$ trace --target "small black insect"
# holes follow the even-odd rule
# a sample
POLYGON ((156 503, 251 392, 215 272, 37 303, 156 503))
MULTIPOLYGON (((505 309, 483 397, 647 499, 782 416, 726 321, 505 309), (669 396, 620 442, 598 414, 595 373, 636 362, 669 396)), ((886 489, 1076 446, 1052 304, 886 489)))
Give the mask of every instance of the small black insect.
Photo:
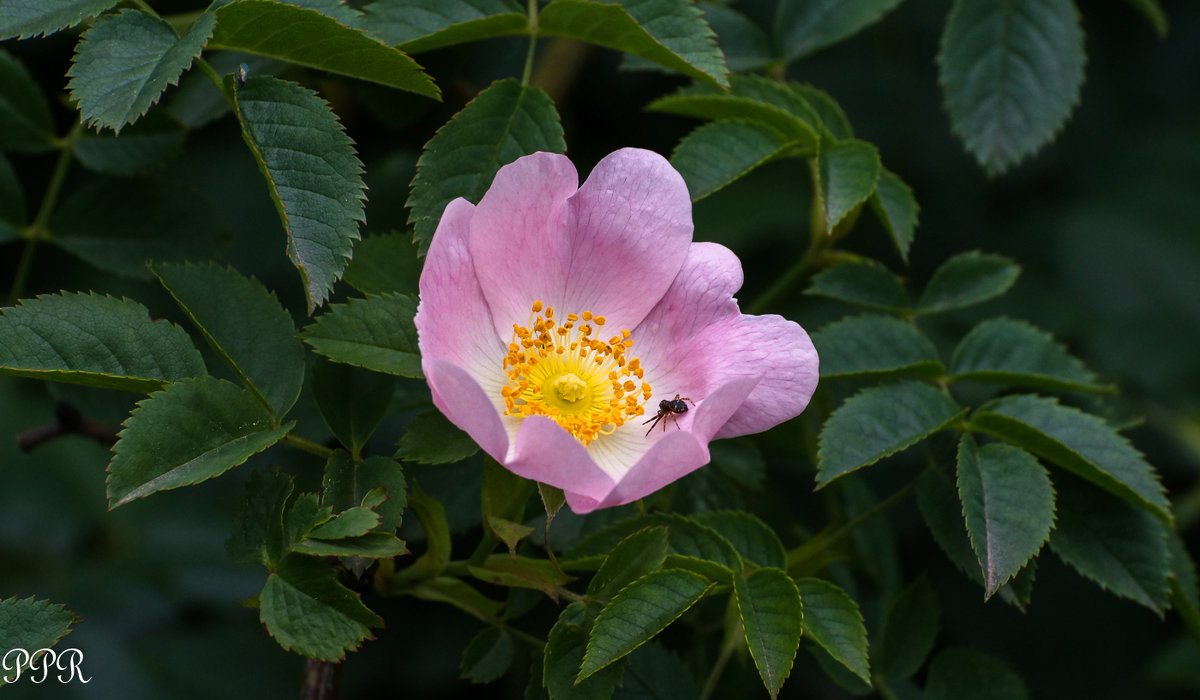
MULTIPOLYGON (((651 423, 650 427, 645 434, 648 436, 655 426, 666 417, 670 416, 675 423, 677 429, 679 428, 677 416, 681 414, 686 413, 689 409, 687 403, 691 403, 695 405, 690 398, 682 397, 678 394, 671 400, 661 400, 659 404, 659 409, 656 415, 642 424, 651 423)), ((666 422, 663 422, 663 430, 665 431, 666 422)))
POLYGON ((249 73, 249 66, 245 63, 239 64, 239 66, 235 75, 236 86, 241 89, 244 85, 249 73))

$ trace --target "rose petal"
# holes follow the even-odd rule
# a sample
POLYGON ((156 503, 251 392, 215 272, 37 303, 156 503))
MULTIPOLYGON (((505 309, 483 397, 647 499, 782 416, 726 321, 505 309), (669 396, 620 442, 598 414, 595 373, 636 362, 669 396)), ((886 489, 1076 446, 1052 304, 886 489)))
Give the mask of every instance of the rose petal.
POLYGON ((583 494, 567 492, 568 502, 574 512, 581 514, 595 509, 621 505, 643 498, 708 463, 710 459, 707 444, 713 435, 742 404, 756 383, 753 379, 745 378, 728 382, 715 390, 706 400, 680 418, 680 429, 668 428, 660 438, 651 438, 653 443, 642 457, 624 474, 606 497, 599 499, 583 494))
POLYGON ((571 245, 565 297, 560 303, 565 311, 589 310, 606 316, 612 331, 634 328, 658 302, 676 276, 690 246, 693 231, 690 196, 682 178, 664 157, 649 150, 623 148, 602 159, 569 202, 568 233, 571 245))
POLYGON ((519 159, 499 169, 492 184, 477 206, 470 230, 469 249, 475 265, 475 273, 492 312, 497 333, 503 338, 511 337, 513 322, 524 324, 528 318, 532 302, 539 299, 551 305, 564 297, 570 258, 569 237, 564 233, 567 219, 567 199, 577 191, 578 175, 570 160, 561 155, 539 152, 519 159))
POLYGON ((535 415, 524 419, 509 453, 501 462, 511 471, 526 478, 555 486, 566 491, 580 494, 590 499, 601 500, 613 489, 614 482, 592 459, 585 448, 579 441, 550 418, 535 415))
POLYGON ((467 237, 475 207, 460 197, 447 205, 431 243, 419 283, 420 301, 415 319, 421 356, 427 360, 445 360, 464 368, 490 389, 495 382, 507 347, 495 333, 487 332, 494 327, 489 308, 475 275, 473 263, 467 247, 467 237))
POLYGON ((741 315, 733 296, 742 283, 741 263, 729 249, 714 243, 695 243, 690 246, 678 274, 660 301, 633 332, 633 354, 641 359, 649 382, 656 392, 646 408, 656 407, 661 399, 672 399, 676 393, 696 399, 706 397, 711 389, 725 380, 710 373, 710 354, 732 341, 727 336, 728 323, 741 315))
POLYGON ((819 370, 819 357, 806 331, 795 323, 776 315, 741 316, 735 331, 742 344, 741 352, 726 355, 725 376, 743 374, 750 365, 768 368, 766 372, 742 405, 716 434, 715 438, 727 438, 763 431, 797 415, 805 409, 817 386, 819 370))
POLYGON ((499 462, 504 463, 509 447, 509 440, 498 409, 480 384, 464 369, 447 361, 423 359, 422 366, 435 406, 453 423, 468 434, 482 449, 499 462))

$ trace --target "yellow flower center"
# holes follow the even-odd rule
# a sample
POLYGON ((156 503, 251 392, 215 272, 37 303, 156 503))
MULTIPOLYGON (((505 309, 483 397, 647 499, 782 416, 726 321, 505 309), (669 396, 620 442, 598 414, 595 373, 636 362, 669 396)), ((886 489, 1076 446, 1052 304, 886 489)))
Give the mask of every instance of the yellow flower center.
POLYGON ((542 301, 534 301, 528 326, 514 325, 513 335, 503 365, 509 383, 502 389, 506 415, 522 416, 543 415, 552 418, 586 446, 600 434, 610 434, 627 420, 644 414, 644 404, 652 394, 651 386, 642 380, 643 372, 638 358, 629 356, 633 342, 627 329, 605 342, 594 337, 605 324, 605 319, 588 311, 568 314, 564 323, 555 320, 553 307, 543 307, 542 301))

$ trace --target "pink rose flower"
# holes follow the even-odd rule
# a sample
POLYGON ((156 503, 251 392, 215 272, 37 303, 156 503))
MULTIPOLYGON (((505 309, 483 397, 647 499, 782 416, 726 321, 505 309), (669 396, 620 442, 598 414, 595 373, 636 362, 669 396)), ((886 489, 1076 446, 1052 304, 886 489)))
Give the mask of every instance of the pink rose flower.
POLYGON ((730 250, 713 243, 692 243, 691 201, 682 177, 657 153, 627 147, 602 159, 581 188, 574 165, 565 156, 538 152, 501 168, 478 206, 458 198, 447 205, 431 243, 420 282, 420 301, 416 318, 423 369, 436 407, 502 465, 521 476, 561 488, 575 513, 628 503, 646 496, 709 462, 709 441, 763 431, 802 412, 818 384, 818 356, 802 327, 779 316, 742 315, 733 296, 743 283, 740 262, 730 250))

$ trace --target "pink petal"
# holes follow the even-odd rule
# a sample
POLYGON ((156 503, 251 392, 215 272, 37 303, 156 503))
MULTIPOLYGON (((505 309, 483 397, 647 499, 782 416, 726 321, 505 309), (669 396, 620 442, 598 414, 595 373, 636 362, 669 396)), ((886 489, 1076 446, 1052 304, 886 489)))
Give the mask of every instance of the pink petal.
POLYGON ((716 438, 734 437, 766 430, 797 415, 804 410, 816 389, 818 381, 819 358, 809 336, 798 324, 776 315, 742 316, 735 332, 742 344, 742 350, 734 356, 725 356, 727 375, 737 375, 745 365, 759 365, 768 369, 745 402, 716 434, 716 438))
POLYGON ((690 195, 682 178, 663 156, 648 150, 623 148, 602 159, 569 202, 568 232, 572 239, 565 298, 561 303, 565 311, 586 309, 606 316, 612 330, 633 329, 655 305, 676 276, 690 246, 693 232, 690 195))
POLYGON ((655 441, 648 451, 630 468, 606 497, 601 499, 564 489, 573 512, 581 514, 597 509, 621 505, 643 498, 708 463, 710 459, 707 444, 713 435, 742 404, 756 383, 753 379, 742 378, 728 382, 717 389, 694 409, 685 414, 685 418, 690 418, 690 425, 681 423, 681 429, 667 428, 664 435, 655 441))
POLYGON ((728 341, 724 334, 707 331, 710 327, 722 322, 728 323, 741 316, 733 296, 743 280, 740 262, 730 250, 716 243, 694 243, 689 248, 677 276, 661 300, 633 332, 633 354, 641 359, 655 393, 651 406, 656 407, 659 400, 672 398, 676 393, 696 399, 707 396, 712 386, 721 383, 722 378, 711 375, 709 357, 728 341))
POLYGON ((640 149, 621 149, 600 161, 584 185, 576 191, 577 173, 566 157, 543 153, 526 156, 502 168, 477 208, 471 229, 470 248, 479 281, 493 313, 500 337, 509 337, 512 322, 526 322, 533 300, 541 300, 564 314, 588 310, 606 317, 614 331, 635 326, 661 297, 674 278, 690 244, 692 231, 690 198, 682 178, 661 155, 640 149))
POLYGON ((716 432, 717 439, 763 431, 802 412, 817 387, 818 357, 810 339, 800 325, 777 316, 753 316, 741 314, 732 295, 740 286, 742 279, 740 264, 732 252, 715 243, 693 243, 675 281, 660 302, 634 332, 634 355, 639 356, 655 391, 647 410, 660 400, 672 398, 676 393, 699 401, 715 388, 737 378, 760 380, 745 402, 732 416, 729 423, 716 432))
POLYGON ((493 325, 489 308, 475 275, 467 244, 470 224, 475 207, 460 197, 447 205, 431 243, 419 283, 420 301, 415 319, 421 356, 425 360, 445 360, 465 368, 479 380, 485 381, 498 373, 507 347, 495 333, 489 332, 493 325))
POLYGON ((570 259, 568 243, 569 237, 565 235, 567 200, 578 188, 578 174, 569 159, 561 155, 539 152, 519 159, 500 168, 488 190, 478 204, 471 227, 469 247, 479 282, 493 314, 495 327, 500 337, 510 338, 514 321, 525 325, 534 299, 553 304, 564 296, 567 265, 570 259))
POLYGON ((444 360, 432 360, 422 357, 422 367, 427 381, 430 387, 434 404, 450 421, 463 430, 486 452, 503 465, 510 443, 498 410, 479 383, 463 368, 444 360))
POLYGON ((501 461, 510 471, 526 478, 555 486, 565 491, 579 494, 587 498, 601 500, 613 489, 614 481, 598 467, 579 441, 551 419, 543 416, 530 416, 522 421, 515 441, 506 459, 501 461))

